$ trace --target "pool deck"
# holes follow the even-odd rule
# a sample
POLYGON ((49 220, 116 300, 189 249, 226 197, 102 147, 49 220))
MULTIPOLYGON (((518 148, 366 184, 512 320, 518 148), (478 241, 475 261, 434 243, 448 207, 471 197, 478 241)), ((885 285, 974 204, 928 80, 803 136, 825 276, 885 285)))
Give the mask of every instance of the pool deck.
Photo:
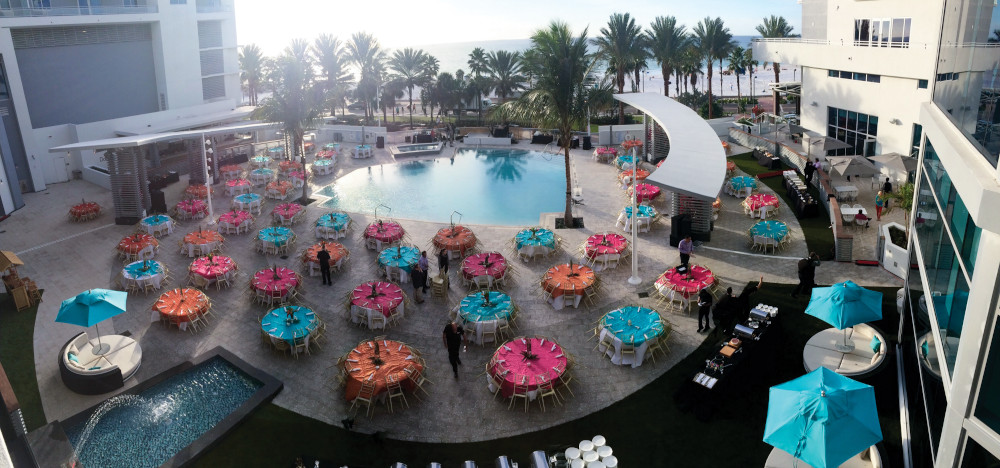
MULTIPOLYGON (((160 293, 129 295, 128 311, 101 325, 102 334, 129 332, 144 347, 144 364, 126 386, 131 386, 219 345, 284 382, 284 390, 273 400, 278 405, 334 425, 349 416, 342 390, 335 385, 336 360, 364 339, 383 334, 421 349, 428 363, 427 377, 433 381, 423 402, 409 397, 410 408, 390 415, 381 405, 372 420, 359 416, 353 430, 369 433, 381 430, 386 437, 413 441, 458 442, 494 439, 546 428, 602 409, 645 386, 695 349, 706 337, 696 332, 696 314, 668 313, 674 328, 670 357, 634 369, 612 365, 585 335, 601 315, 625 303, 654 306, 654 298, 639 298, 663 271, 679 262, 676 250, 668 245, 669 219, 664 219, 648 233, 640 234, 636 249, 642 285, 628 285, 629 264, 599 274, 606 288, 597 307, 555 310, 533 291, 535 282, 551 265, 579 257, 576 248, 592 233, 617 230, 614 223, 626 200, 613 166, 593 162, 590 151, 572 150, 585 200, 573 213, 584 218, 586 229, 557 231, 565 249, 552 256, 529 263, 515 261, 517 277, 509 292, 522 310, 520 334, 553 337, 576 357, 574 397, 544 413, 535 406, 529 413, 507 410, 505 401, 494 401, 481 374, 496 345, 470 346, 457 380, 453 378, 440 337, 450 310, 467 292, 454 280, 458 262, 452 262, 453 283, 448 298, 430 298, 423 304, 410 306, 400 324, 383 332, 356 327, 345 318, 345 296, 355 285, 375 278, 375 252, 365 250, 359 231, 372 219, 369 213, 351 213, 358 229, 342 241, 352 255, 349 266, 334 276, 334 286, 322 286, 318 277, 306 277, 304 300, 329 323, 323 349, 295 360, 261 345, 257 318, 266 308, 250 303, 246 291, 249 274, 276 263, 301 271, 298 253, 315 242, 311 227, 323 211, 313 205, 307 208, 305 219, 293 227, 299 238, 289 259, 263 256, 252 249, 253 234, 227 237, 224 253, 236 259, 241 272, 231 289, 208 290, 217 318, 198 334, 149 323, 149 309, 160 293)), ((45 413, 49 420, 64 419, 108 397, 76 395, 60 382, 56 356, 60 346, 81 328, 54 322, 60 301, 89 288, 108 287, 122 265, 113 252, 118 240, 135 227, 112 225, 110 192, 81 180, 49 186, 43 193, 26 194, 26 206, 0 224, 0 246, 16 252, 26 265, 18 269, 45 289, 44 301, 39 307, 34 334, 35 366, 45 413), (78 224, 67 221, 66 211, 82 197, 100 203, 106 211, 97 220, 78 224)), ((807 253, 798 223, 787 207, 777 218, 788 223, 793 239, 791 247, 775 255, 758 255, 747 250, 745 232, 754 222, 742 214, 738 199, 723 196, 724 208, 710 242, 696 250, 691 262, 711 268, 725 285, 738 289, 764 272, 767 282, 796 283, 796 261, 807 253)), ((903 281, 882 269, 827 261, 817 271, 817 283, 828 284, 849 279, 871 286, 901 286, 903 281)), ((178 253, 177 242, 198 225, 190 220, 162 239, 158 257, 172 271, 173 279, 166 287, 181 286, 191 259, 178 253)), ((309 178, 316 188, 360 167, 394 162, 388 150, 376 149, 371 159, 338 156, 336 174, 309 178)), ((509 256, 508 242, 522 226, 472 226, 484 250, 498 250, 509 256)), ((409 242, 425 248, 442 223, 402 220, 409 242)), ((165 189, 169 206, 176 204, 185 185, 184 180, 165 189)), ((255 229, 268 225, 274 201, 267 201, 255 229)), ((213 199, 217 213, 228 210, 230 198, 221 193, 213 199)), ((543 146, 520 143, 511 148, 541 150, 543 146)))

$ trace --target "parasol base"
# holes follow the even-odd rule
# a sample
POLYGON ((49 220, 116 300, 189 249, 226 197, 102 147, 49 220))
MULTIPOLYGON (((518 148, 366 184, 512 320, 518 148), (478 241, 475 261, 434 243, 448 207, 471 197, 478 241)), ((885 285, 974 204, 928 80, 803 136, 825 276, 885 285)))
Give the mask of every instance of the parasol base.
POLYGON ((102 343, 97 346, 92 348, 92 353, 95 355, 102 355, 107 354, 110 350, 110 344, 104 344, 102 343))
POLYGON ((852 353, 855 349, 855 345, 852 341, 846 344, 839 343, 835 345, 835 349, 839 352, 846 353, 852 353))
POLYGON ((642 283, 642 279, 640 277, 636 276, 632 276, 627 279, 629 284, 634 285, 638 285, 642 283))

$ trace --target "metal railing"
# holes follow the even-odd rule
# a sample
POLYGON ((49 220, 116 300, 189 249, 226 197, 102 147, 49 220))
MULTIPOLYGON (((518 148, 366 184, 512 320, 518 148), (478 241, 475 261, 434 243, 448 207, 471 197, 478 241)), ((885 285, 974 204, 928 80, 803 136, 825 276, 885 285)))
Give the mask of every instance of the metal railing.
POLYGON ((155 13, 159 12, 156 4, 142 5, 128 6, 124 5, 114 6, 91 6, 32 8, 0 8, 0 17, 35 17, 68 16, 109 15, 155 13))

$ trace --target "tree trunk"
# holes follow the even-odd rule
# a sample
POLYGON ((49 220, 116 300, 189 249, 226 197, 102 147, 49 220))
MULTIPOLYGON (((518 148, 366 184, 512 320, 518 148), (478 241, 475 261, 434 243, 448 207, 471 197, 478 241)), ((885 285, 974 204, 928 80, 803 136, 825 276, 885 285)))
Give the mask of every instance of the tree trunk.
POLYGON ((722 62, 722 58, 719 58, 720 80, 720 95, 724 95, 724 87, 723 78, 724 78, 722 62))
POLYGON ((664 96, 669 97, 669 91, 670 77, 672 76, 672 72, 667 65, 661 65, 661 73, 663 77, 664 82, 663 87, 664 85, 664 96))
POLYGON ((640 80, 641 80, 641 71, 639 67, 637 67, 636 66, 635 73, 636 90, 640 92, 644 92, 644 87, 640 87, 642 84, 640 80))
POLYGON ((742 112, 743 107, 740 83, 740 77, 738 73, 734 72, 736 79, 737 94, 738 98, 737 101, 737 111, 738 113, 742 112))
MULTIPOLYGON (((624 93, 624 83, 625 79, 623 70, 618 70, 616 78, 617 82, 618 90, 620 94, 624 93)), ((623 125, 625 123, 624 110, 624 106, 623 102, 619 101, 618 103, 619 113, 619 125, 623 125)))
POLYGON ((680 88, 682 79, 681 77, 682 75, 679 69, 674 71, 675 93, 675 94, 679 96, 680 94, 680 88))
POLYGON ((564 128, 559 139, 565 139, 564 147, 564 160, 566 184, 566 194, 564 220, 564 228, 570 228, 573 226, 572 211, 572 197, 571 199, 572 188, 570 154, 569 148, 570 144, 570 138, 569 133, 564 128))
POLYGON ((708 96, 708 119, 713 119, 713 97, 712 78, 712 74, 713 74, 710 62, 707 68, 708 96))
MULTIPOLYGON (((776 89, 773 93, 773 101, 774 99, 773 107, 773 111, 775 115, 780 115, 780 111, 779 94, 776 89)), ((780 83, 780 63, 772 62, 772 64, 775 80, 774 79, 775 84, 780 83)))
POLYGON ((412 94, 413 88, 411 85, 409 88, 408 86, 408 90, 409 108, 408 106, 409 114, 409 124, 411 129, 413 128, 412 109, 413 105, 412 94))

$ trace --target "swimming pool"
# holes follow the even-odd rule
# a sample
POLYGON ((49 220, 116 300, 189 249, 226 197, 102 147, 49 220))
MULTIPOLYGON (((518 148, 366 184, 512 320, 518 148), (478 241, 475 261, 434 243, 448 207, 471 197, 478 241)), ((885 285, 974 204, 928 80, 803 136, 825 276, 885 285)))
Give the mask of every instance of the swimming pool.
POLYGON ((562 212, 565 207, 565 169, 562 157, 533 151, 502 149, 465 149, 457 152, 452 159, 446 157, 376 166, 355 170, 315 194, 330 198, 320 204, 327 208, 370 214, 382 203, 392 208, 390 213, 381 208, 378 214, 393 217, 447 223, 453 210, 461 212, 463 223, 507 225, 533 225, 538 223, 541 212, 562 212))
POLYGON ((443 147, 444 143, 440 142, 436 143, 416 144, 399 145, 395 146, 393 153, 397 155, 403 155, 410 156, 436 154, 439 153, 443 147))

